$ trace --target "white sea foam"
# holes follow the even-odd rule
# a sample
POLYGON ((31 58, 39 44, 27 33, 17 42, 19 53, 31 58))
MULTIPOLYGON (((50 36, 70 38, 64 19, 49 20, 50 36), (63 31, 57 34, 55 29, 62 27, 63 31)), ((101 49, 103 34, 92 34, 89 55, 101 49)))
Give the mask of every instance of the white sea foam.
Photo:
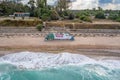
POLYGON ((98 61, 95 60, 90 58, 83 55, 76 54, 66 53, 67 52, 58 54, 43 53, 27 52, 21 52, 19 53, 9 54, 4 56, 0 58, 1 63, 9 63, 15 65, 20 68, 34 68, 34 69, 38 68, 53 67, 64 65, 76 65, 91 64, 101 64, 107 66, 114 67, 118 66, 119 69, 120 67, 120 61, 117 61, 113 60, 115 61, 110 60, 98 61))

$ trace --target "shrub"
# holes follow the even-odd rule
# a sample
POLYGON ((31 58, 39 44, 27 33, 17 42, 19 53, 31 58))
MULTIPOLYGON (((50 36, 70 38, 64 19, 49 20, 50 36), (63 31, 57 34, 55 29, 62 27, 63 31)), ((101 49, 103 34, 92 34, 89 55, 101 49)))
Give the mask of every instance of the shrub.
POLYGON ((52 21, 53 20, 58 20, 59 18, 59 14, 54 10, 52 10, 51 13, 50 17, 52 21))
POLYGON ((110 14, 109 17, 109 19, 114 20, 115 20, 119 17, 115 14, 110 14))
POLYGON ((41 17, 42 20, 45 21, 49 20, 50 18, 48 14, 43 14, 41 17))
POLYGON ((89 16, 82 15, 81 17, 80 15, 80 19, 84 21, 91 22, 92 22, 92 21, 89 16))
POLYGON ((90 16, 90 13, 86 11, 81 11, 77 13, 76 13, 75 17, 77 18, 81 18, 79 17, 84 15, 85 16, 90 16))
POLYGON ((69 16, 69 11, 63 11, 63 13, 61 13, 65 16, 69 16))
POLYGON ((116 21, 120 22, 120 18, 119 16, 116 20, 116 21))
POLYGON ((83 15, 79 16, 81 20, 84 20, 85 16, 86 15, 83 15))
POLYGON ((69 14, 69 19, 72 20, 75 18, 74 14, 72 13, 69 14))
POLYGON ((42 24, 38 24, 37 27, 37 28, 40 32, 41 30, 42 32, 43 26, 42 24))
POLYGON ((103 12, 98 12, 95 16, 95 18, 101 19, 105 19, 105 16, 103 12))
POLYGON ((78 12, 75 16, 75 18, 79 18, 80 16, 80 14, 78 12))
POLYGON ((84 17, 83 21, 92 22, 92 19, 91 21, 90 17, 85 16, 85 19, 84 17))

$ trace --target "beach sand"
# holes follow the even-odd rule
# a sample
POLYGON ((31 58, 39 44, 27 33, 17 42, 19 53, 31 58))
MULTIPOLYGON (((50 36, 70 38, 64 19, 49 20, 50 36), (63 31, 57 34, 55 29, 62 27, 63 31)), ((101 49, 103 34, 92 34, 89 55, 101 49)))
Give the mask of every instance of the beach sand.
POLYGON ((57 53, 64 52, 68 52, 81 54, 86 55, 90 57, 93 57, 97 59, 105 59, 109 58, 116 59, 120 59, 120 37, 99 37, 101 36, 95 37, 75 37, 75 41, 63 40, 46 41, 44 41, 44 37, 21 36, 17 36, 15 37, 0 37, 0 56, 2 56, 6 54, 12 53, 25 51, 42 52, 57 53))
POLYGON ((26 47, 26 48, 30 46, 34 47, 45 46, 78 46, 78 45, 82 47, 87 46, 106 46, 106 48, 109 47, 113 47, 120 48, 120 37, 98 37, 100 36, 96 37, 75 37, 75 41, 63 40, 58 40, 48 41, 44 41, 44 37, 36 37, 26 36, 28 37, 24 36, 21 36, 17 37, 0 37, 0 48, 8 47, 13 48, 20 47, 18 48, 26 47))

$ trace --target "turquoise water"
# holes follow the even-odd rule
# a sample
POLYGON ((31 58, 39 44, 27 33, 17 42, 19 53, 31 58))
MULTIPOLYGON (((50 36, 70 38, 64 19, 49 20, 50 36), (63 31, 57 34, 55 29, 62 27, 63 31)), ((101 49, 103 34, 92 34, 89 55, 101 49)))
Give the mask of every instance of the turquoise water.
MULTIPOLYGON (((84 56, 79 56, 80 58, 79 57, 78 59, 78 55, 64 54, 60 55, 59 58, 53 60, 58 61, 57 62, 56 65, 53 66, 52 64, 47 65, 49 62, 52 63, 51 60, 59 55, 53 56, 55 54, 49 55, 48 53, 49 57, 47 59, 49 59, 48 62, 47 64, 36 64, 40 65, 38 66, 44 65, 44 67, 42 66, 42 69, 41 67, 33 68, 34 67, 30 65, 31 63, 35 64, 36 62, 42 61, 42 59, 38 60, 38 59, 36 60, 37 57, 41 55, 45 57, 46 60, 47 55, 42 54, 35 56, 37 54, 32 54, 32 57, 30 56, 23 56, 23 53, 15 54, 5 56, 0 59, 1 60, 0 67, 0 80, 120 80, 120 66, 119 61, 107 60, 109 61, 95 61, 88 58, 84 56), (21 65, 25 67, 20 68, 18 65, 18 63, 20 64, 22 63, 23 65, 21 65), (87 58, 88 61, 88 59, 91 60, 87 63, 84 62, 87 58), (73 61, 71 60, 76 60, 75 57, 77 58, 79 62, 73 61), (64 58, 66 57, 64 56, 70 56, 68 57, 64 58), (62 62, 62 63, 59 61, 60 59, 62 62), (26 65, 27 63, 27 66, 24 66, 24 65, 26 65), (16 59, 14 58, 15 56, 16 58, 16 59), (32 59, 36 58, 35 59, 35 60, 32 59), (47 67, 45 65, 49 66, 47 67), (52 57, 51 59, 49 58, 52 57), (21 56, 22 54, 22 58, 21 56), (83 60, 84 58, 85 60, 83 60), (16 56, 17 55, 19 56, 16 56), (24 61, 24 64, 23 63, 24 61)), ((26 53, 25 51, 24 53, 26 53)), ((28 53, 26 54, 28 55, 28 53)))

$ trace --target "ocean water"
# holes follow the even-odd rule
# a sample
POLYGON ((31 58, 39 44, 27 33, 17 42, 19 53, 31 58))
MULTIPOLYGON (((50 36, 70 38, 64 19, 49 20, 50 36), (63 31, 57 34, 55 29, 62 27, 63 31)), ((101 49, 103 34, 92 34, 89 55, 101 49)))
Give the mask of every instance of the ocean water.
POLYGON ((67 53, 54 54, 46 53, 25 52, 24 52, 19 52, 21 53, 15 53, 7 55, 4 56, 0 58, 0 80, 120 80, 120 61, 118 60, 101 60, 97 61, 83 55, 67 53))

